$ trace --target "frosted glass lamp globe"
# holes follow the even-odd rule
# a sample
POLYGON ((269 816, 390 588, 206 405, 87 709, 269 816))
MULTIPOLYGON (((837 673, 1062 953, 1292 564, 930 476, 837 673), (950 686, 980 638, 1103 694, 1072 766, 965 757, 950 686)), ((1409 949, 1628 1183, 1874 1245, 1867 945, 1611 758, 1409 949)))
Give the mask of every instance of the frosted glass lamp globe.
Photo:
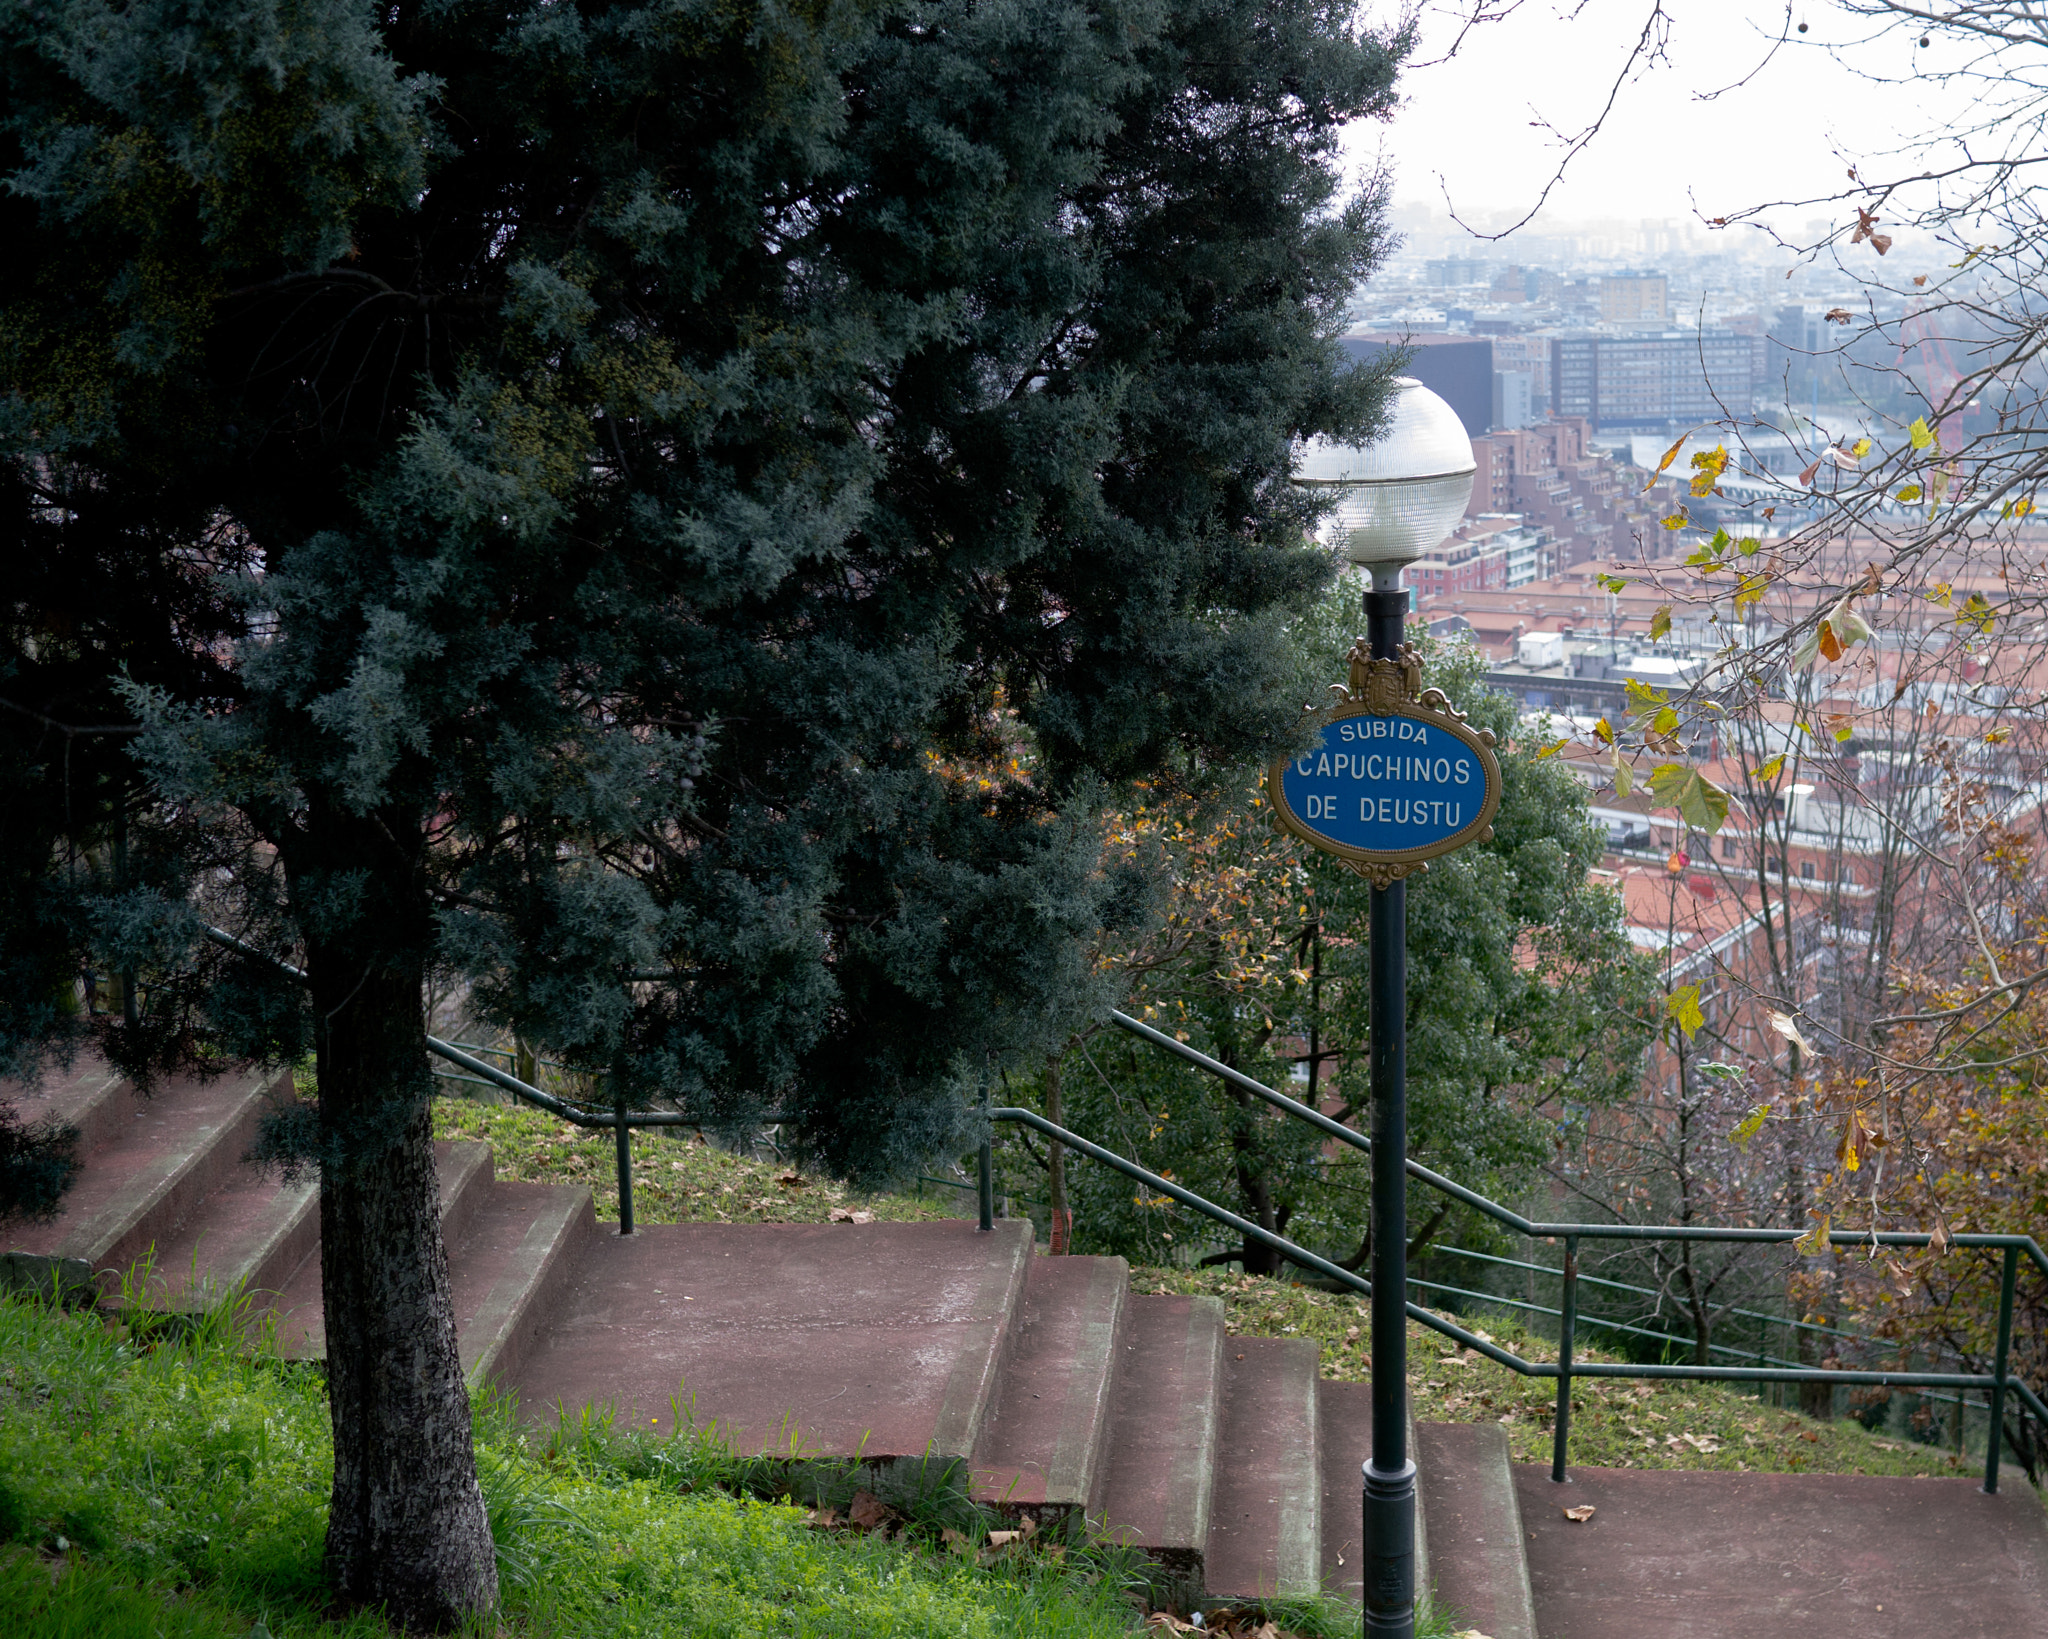
POLYGON ((1336 504, 1324 528, 1324 537, 1342 548, 1352 562, 1379 571, 1374 578, 1394 585, 1400 568, 1435 549, 1453 532, 1464 515, 1472 490, 1476 464, 1469 438, 1454 410, 1440 397, 1412 378, 1396 377, 1388 432, 1370 445, 1353 445, 1318 439, 1307 444, 1299 454, 1294 481, 1308 490, 1331 492, 1336 504))

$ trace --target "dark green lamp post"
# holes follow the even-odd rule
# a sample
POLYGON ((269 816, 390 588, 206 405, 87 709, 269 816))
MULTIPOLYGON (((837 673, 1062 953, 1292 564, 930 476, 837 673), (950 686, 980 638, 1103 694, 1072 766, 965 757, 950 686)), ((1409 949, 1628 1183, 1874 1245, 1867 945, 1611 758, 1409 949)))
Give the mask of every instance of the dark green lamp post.
POLYGON ((1267 786, 1278 823, 1370 878, 1372 1207, 1371 1316, 1372 1449, 1364 1468, 1365 1633, 1387 1639, 1412 1639, 1415 1617, 1415 1465, 1406 1445, 1406 1318, 1405 877, 1435 856, 1488 836, 1500 789, 1490 736, 1465 726, 1437 691, 1421 691, 1419 662, 1403 641, 1408 596, 1401 584, 1404 567, 1438 546, 1456 528, 1469 502, 1476 466, 1470 442, 1451 407, 1416 381, 1398 377, 1386 436, 1367 446, 1312 444, 1299 459, 1295 482, 1328 493, 1333 505, 1327 536, 1371 581, 1364 597, 1367 638, 1351 655, 1351 680, 1336 705, 1318 709, 1319 735, 1308 753, 1274 767, 1267 786))

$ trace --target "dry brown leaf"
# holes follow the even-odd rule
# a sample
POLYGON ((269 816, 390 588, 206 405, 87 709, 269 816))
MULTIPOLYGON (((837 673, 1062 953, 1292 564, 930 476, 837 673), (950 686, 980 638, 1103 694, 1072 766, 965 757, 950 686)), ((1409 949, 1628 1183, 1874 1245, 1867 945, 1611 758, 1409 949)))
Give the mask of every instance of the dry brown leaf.
POLYGON ((841 1523, 836 1509, 829 1507, 813 1510, 806 1516, 806 1524, 825 1529, 834 1529, 841 1523))
POLYGON ((1572 1507, 1567 1507, 1562 1510, 1565 1519, 1575 1523, 1583 1523, 1591 1519, 1596 1511, 1594 1505, 1579 1505, 1572 1507))
POLYGON ((1184 1621, 1167 1611, 1156 1611, 1147 1618, 1143 1628, 1150 1632, 1183 1633, 1203 1631, 1194 1624, 1184 1621))
POLYGON ((897 1512, 867 1490, 858 1490, 848 1509, 848 1521, 861 1530, 874 1530, 884 1527, 899 1517, 897 1512))
POLYGON ((844 1222, 859 1225, 870 1224, 875 1220, 872 1211, 843 1208, 834 1208, 830 1210, 829 1221, 836 1223, 844 1222))

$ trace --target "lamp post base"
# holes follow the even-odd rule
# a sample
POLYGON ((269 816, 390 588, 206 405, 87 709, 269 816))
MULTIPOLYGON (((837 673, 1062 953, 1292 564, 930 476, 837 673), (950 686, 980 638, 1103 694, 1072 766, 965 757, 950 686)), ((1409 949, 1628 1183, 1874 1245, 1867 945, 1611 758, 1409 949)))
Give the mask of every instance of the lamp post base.
POLYGON ((1364 1466, 1365 1613, 1364 1630, 1369 1639, 1413 1639, 1415 1624, 1414 1583, 1416 1464, 1410 1459, 1392 1472, 1382 1471, 1369 1461, 1364 1466))

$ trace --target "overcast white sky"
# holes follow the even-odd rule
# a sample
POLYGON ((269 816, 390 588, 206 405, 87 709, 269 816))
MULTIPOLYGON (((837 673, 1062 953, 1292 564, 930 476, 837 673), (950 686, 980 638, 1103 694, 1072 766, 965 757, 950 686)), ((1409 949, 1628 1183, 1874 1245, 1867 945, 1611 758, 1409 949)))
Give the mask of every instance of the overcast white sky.
MULTIPOLYGON (((1875 87, 1819 49, 1789 49, 1764 62, 1787 13, 1784 0, 1664 0, 1672 25, 1666 66, 1655 66, 1624 87, 1602 132, 1573 162, 1545 211, 1549 221, 1689 216, 1695 196, 1709 217, 1765 199, 1829 191, 1846 180, 1835 147, 1862 158, 1941 118, 1941 109, 1910 91, 1875 87), (1699 96, 1745 79, 1749 81, 1709 101, 1699 96)), ((1381 152, 1395 175, 1397 202, 1429 203, 1441 215, 1447 195, 1461 214, 1526 211, 1556 166, 1557 140, 1530 125, 1540 117, 1568 134, 1591 122, 1650 12, 1650 0, 1524 0, 1505 21, 1472 31, 1456 56, 1439 65, 1414 67, 1403 79, 1407 103, 1392 125, 1363 124, 1354 131, 1353 158, 1361 167, 1381 152)), ((1450 42, 1457 0, 1427 0, 1421 63, 1441 55, 1450 42)), ((1844 39, 1849 24, 1827 0, 1797 0, 1791 17, 1811 23, 1808 40, 1844 39)), ((1850 53, 1853 59, 1890 74, 1911 68, 1912 41, 1903 38, 1850 53)), ((1386 18, 1397 8, 1389 0, 1369 0, 1367 15, 1386 18)))

